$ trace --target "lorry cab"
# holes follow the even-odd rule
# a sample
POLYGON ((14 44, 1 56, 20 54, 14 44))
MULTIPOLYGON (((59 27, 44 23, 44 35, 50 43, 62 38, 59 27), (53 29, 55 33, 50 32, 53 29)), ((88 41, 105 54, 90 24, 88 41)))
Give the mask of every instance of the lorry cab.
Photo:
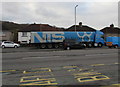
POLYGON ((98 44, 95 46, 101 47, 105 44, 104 35, 104 33, 98 30, 96 31, 95 40, 95 44, 98 44))

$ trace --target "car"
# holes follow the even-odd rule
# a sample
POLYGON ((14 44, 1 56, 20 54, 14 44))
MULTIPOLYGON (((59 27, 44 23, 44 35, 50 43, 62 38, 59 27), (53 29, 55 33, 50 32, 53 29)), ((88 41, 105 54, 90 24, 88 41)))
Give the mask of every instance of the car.
POLYGON ((85 48, 87 46, 83 43, 81 43, 77 41, 74 39, 68 39, 64 40, 64 49, 66 50, 70 50, 72 48, 85 48))
POLYGON ((11 41, 3 41, 0 45, 2 48, 11 47, 17 48, 20 47, 20 44, 15 43, 11 41))

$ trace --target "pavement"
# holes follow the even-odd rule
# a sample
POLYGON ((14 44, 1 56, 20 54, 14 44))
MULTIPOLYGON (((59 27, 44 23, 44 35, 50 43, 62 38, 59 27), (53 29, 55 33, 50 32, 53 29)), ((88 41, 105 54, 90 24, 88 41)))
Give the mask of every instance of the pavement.
POLYGON ((6 48, 2 50, 2 69, 0 72, 2 75, 2 84, 5 85, 16 85, 23 86, 38 85, 42 86, 46 85, 50 86, 51 85, 54 87, 62 86, 71 85, 85 86, 86 85, 98 87, 97 86, 105 87, 110 86, 120 87, 118 79, 119 74, 118 73, 118 68, 119 64, 118 61, 119 53, 119 49, 100 48, 96 48, 76 49, 69 50, 55 49, 40 49, 29 47, 31 48, 25 47, 14 49, 16 48, 6 48))

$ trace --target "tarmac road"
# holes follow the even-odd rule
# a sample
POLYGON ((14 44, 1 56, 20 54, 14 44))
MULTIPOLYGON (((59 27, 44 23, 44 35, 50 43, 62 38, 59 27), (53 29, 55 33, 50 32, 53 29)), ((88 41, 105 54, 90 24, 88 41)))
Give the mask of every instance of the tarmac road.
POLYGON ((3 76, 3 85, 107 85, 118 84, 118 64, 119 66, 118 59, 118 49, 98 48, 76 49, 78 50, 64 50, 58 49, 60 50, 52 49, 43 49, 23 48, 19 48, 17 49, 11 48, 7 49, 7 48, 2 50, 2 65, 3 69, 1 72, 1 73, 3 76))

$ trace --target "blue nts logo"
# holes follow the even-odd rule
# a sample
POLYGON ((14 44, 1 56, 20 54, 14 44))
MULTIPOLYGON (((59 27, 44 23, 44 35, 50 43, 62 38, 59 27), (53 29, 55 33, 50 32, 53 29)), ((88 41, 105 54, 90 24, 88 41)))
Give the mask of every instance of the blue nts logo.
POLYGON ((93 32, 82 32, 84 33, 77 32, 78 37, 81 38, 82 41, 91 41, 92 38, 91 37, 93 36, 93 32))

